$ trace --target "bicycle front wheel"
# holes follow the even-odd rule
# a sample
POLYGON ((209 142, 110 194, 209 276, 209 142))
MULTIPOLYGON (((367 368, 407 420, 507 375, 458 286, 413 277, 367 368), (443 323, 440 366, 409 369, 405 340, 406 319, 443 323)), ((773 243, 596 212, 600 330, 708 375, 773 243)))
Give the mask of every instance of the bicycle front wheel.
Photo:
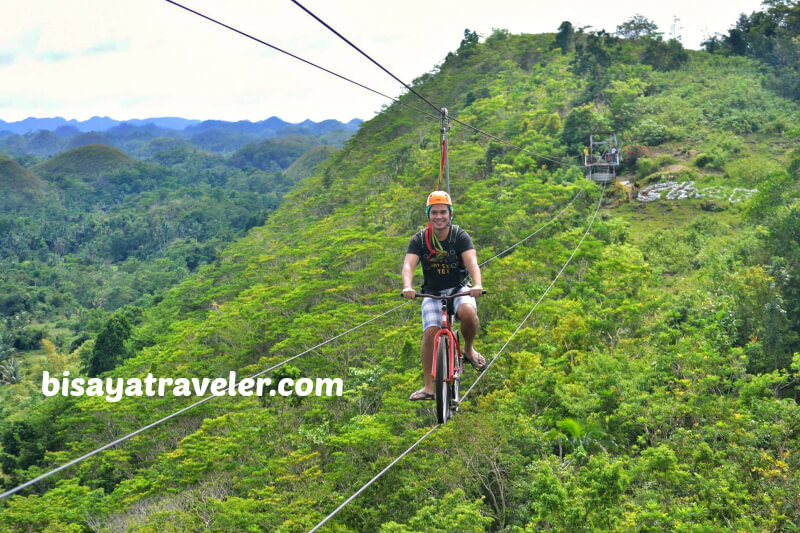
POLYGON ((460 390, 460 377, 463 373, 463 355, 460 353, 461 341, 460 331, 456 331, 456 344, 454 348, 455 358, 454 379, 451 384, 450 391, 452 403, 451 404, 451 413, 459 412, 458 411, 461 399, 460 390))
POLYGON ((447 380, 449 376, 449 345, 450 341, 448 337, 443 335, 439 339, 435 362, 436 366, 435 390, 436 408, 436 415, 438 424, 445 424, 448 420, 450 416, 450 397, 449 388, 447 380))

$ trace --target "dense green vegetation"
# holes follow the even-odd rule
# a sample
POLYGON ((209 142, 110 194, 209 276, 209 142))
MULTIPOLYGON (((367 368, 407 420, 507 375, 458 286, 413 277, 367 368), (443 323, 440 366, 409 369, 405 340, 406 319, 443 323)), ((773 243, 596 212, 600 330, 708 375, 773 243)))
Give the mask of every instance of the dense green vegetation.
MULTIPOLYGON (((36 375, 42 356, 42 339, 49 339, 61 352, 71 352, 118 319, 110 315, 127 305, 133 323, 140 317, 139 307, 148 307, 161 298, 163 292, 205 264, 213 262, 224 245, 264 222, 291 186, 337 149, 332 146, 318 146, 318 138, 294 134, 241 148, 267 169, 260 169, 235 156, 228 158, 200 151, 188 145, 167 145, 148 160, 138 160, 118 149, 105 145, 88 145, 63 152, 38 163, 22 158, 29 168, 8 157, 0 155, 0 180, 4 193, 0 200, 0 266, 0 366, 0 381, 14 383, 36 375), (298 165, 293 172, 282 171, 295 161, 298 165)), ((122 349, 100 363, 88 347, 79 367, 92 375, 112 368, 129 353, 122 349)), ((26 389, 17 395, 9 388, 3 390, 2 416, 17 412, 18 402, 28 403, 39 396, 26 389)))
POLYGON ((795 0, 767 0, 762 3, 768 7, 762 11, 754 12, 749 15, 742 14, 734 27, 730 29, 726 35, 716 35, 703 43, 706 50, 718 54, 728 54, 756 58, 765 65, 765 84, 772 89, 789 98, 800 99, 800 43, 797 38, 800 33, 800 4, 795 0))
MULTIPOLYGON (((467 30, 459 48, 414 87, 464 121, 550 158, 577 162, 588 134, 614 128, 623 142, 625 178, 640 186, 671 178, 725 188, 758 188, 749 203, 705 199, 632 203, 620 184, 606 190, 602 213, 559 283, 490 369, 456 417, 334 519, 329 531, 791 531, 800 528, 797 494, 800 486, 800 354, 800 244, 800 154, 797 150, 799 106, 772 89, 753 59, 686 51, 672 43, 639 34, 625 40, 603 33, 584 34, 563 23, 558 35, 512 35, 500 29, 483 41, 467 30)), ((410 304, 281 368, 271 376, 343 377, 347 391, 342 398, 221 397, 4 502, 0 525, 14 531, 306 531, 427 430, 433 421, 432 408, 406 401, 420 381, 418 305, 410 304)), ((369 122, 313 175, 301 180, 273 214, 160 299, 105 326, 101 337, 69 353, 47 343, 39 371, 8 387, 35 391, 41 370, 97 373, 117 349, 129 354, 108 376, 225 377, 231 369, 250 375, 399 305, 399 266, 410 234, 424 224, 423 201, 438 176, 438 125, 395 103, 369 122)), ((582 171, 489 142, 467 128, 452 128, 451 166, 456 222, 469 230, 484 260, 531 233, 582 191, 570 208, 541 234, 485 267, 479 348, 487 356, 500 349, 571 254, 587 225, 602 190, 582 177, 582 171)), ((180 398, 128 398, 114 404, 99 398, 53 398, 8 414, 1 435, 3 480, 8 488, 197 400, 180 398)), ((171 176, 191 167, 193 178, 215 160, 176 149, 161 158, 171 176)))

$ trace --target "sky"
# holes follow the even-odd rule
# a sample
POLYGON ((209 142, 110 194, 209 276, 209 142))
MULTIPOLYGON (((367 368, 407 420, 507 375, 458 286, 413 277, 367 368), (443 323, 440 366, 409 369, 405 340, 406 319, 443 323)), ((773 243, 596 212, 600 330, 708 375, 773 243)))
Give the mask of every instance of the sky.
MULTIPOLYGON (((10 122, 33 116, 85 120, 93 116, 108 116, 118 120, 170 116, 192 119, 245 120, 258 121, 275 115, 287 121, 369 119, 391 101, 324 73, 161 0, 1 0, 0 5, 0 119, 10 122)), ((676 31, 686 48, 697 49, 707 36, 728 31, 741 14, 761 10, 760 0, 729 0, 721 3, 692 0, 640 1, 516 0, 298 0, 406 83, 431 70, 460 45, 466 27, 486 37, 499 27, 514 33, 555 33, 562 21, 612 32, 620 24, 638 13, 656 23, 667 38, 677 17, 676 31)), ((399 96, 403 87, 288 0, 177 0, 182 4, 390 96, 399 96)))

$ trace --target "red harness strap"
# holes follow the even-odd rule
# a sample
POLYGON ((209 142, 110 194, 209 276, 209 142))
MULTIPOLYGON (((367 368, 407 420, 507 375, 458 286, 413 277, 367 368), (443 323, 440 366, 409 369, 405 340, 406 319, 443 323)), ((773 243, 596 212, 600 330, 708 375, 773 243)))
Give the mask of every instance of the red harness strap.
POLYGON ((425 229, 424 238, 425 243, 430 255, 438 255, 443 252, 434 249, 432 243, 432 227, 430 221, 425 229))

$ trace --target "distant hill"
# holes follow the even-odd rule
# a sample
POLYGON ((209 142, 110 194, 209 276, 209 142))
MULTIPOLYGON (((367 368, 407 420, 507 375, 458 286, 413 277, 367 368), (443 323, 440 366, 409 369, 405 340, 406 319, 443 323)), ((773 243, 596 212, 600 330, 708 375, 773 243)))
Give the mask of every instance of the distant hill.
POLYGON ((285 171, 286 175, 294 180, 298 180, 304 177, 313 175, 317 166, 328 160, 333 153, 337 151, 336 147, 328 145, 314 146, 308 150, 291 164, 285 171))
POLYGON ((72 138, 66 145, 66 149, 70 150, 84 146, 95 145, 110 145, 110 142, 107 136, 97 132, 89 132, 80 134, 72 138))
POLYGON ((51 155, 56 153, 61 149, 62 141, 61 137, 53 132, 45 130, 41 130, 27 134, 27 139, 28 149, 33 151, 38 154, 45 155, 51 155))
POLYGON ((135 160, 121 150, 105 145, 87 145, 62 153, 32 167, 34 172, 46 179, 50 179, 67 176, 86 178, 94 178, 130 167, 135 164, 135 160))
POLYGON ((237 130, 246 133, 257 133, 267 130, 275 132, 285 127, 298 126, 312 130, 318 127, 322 129, 331 128, 335 129, 343 127, 355 131, 362 122, 360 119, 354 119, 345 124, 335 120, 325 120, 319 123, 308 120, 298 124, 290 123, 274 116, 262 121, 253 122, 249 121, 232 122, 217 120, 196 120, 177 117, 158 117, 141 119, 117 120, 107 117, 93 117, 84 121, 79 121, 74 119, 68 120, 61 117, 43 118, 30 117, 21 121, 9 122, 0 119, 0 132, 22 135, 32 131, 43 130, 54 131, 64 128, 73 128, 81 132, 97 131, 101 132, 106 131, 122 124, 126 124, 137 127, 151 125, 159 128, 182 131, 188 129, 197 134, 201 131, 223 127, 237 130))
POLYGON ((297 135, 274 139, 268 139, 260 142, 247 145, 231 156, 231 163, 242 168, 256 168, 262 170, 285 170, 316 143, 312 137, 297 135))
POLYGON ((187 141, 181 139, 170 137, 158 137, 149 141, 140 148, 139 152, 139 156, 148 158, 153 157, 161 153, 180 148, 191 149, 191 144, 187 141))
POLYGON ((39 130, 21 135, 12 134, 0 138, 0 152, 4 152, 8 155, 30 155, 40 157, 48 157, 57 153, 63 149, 64 139, 57 134, 48 130, 39 130))
POLYGON ((0 190, 5 191, 40 191, 44 189, 44 184, 38 176, 33 172, 25 168, 14 160, 0 154, 0 190))
POLYGON ((74 119, 68 120, 61 117, 45 118, 30 117, 21 121, 11 122, 0 120, 0 131, 6 131, 16 134, 24 134, 32 131, 41 130, 53 131, 66 127, 73 128, 81 132, 98 131, 105 131, 123 123, 127 123, 136 126, 151 124, 164 128, 181 130, 191 125, 199 123, 199 120, 192 120, 174 117, 165 117, 141 119, 133 119, 125 121, 121 121, 105 117, 93 117, 85 121, 79 121, 74 119))
POLYGON ((33 202, 37 202, 44 197, 45 183, 33 172, 27 169, 12 159, 0 155, 0 192, 0 206, 3 210, 20 207, 33 202))
POLYGON ((247 121, 229 122, 217 120, 202 121, 173 118, 137 119, 122 122, 104 117, 96 117, 85 122, 67 121, 59 117, 50 119, 40 119, 30 118, 23 121, 10 123, 0 121, 0 152, 16 158, 22 156, 49 157, 59 152, 91 144, 105 144, 118 148, 135 157, 152 157, 155 153, 150 141, 160 138, 181 139, 202 150, 224 155, 230 155, 249 144, 269 139, 300 135, 315 139, 312 144, 327 144, 341 147, 358 129, 362 121, 356 118, 345 124, 335 120, 325 120, 319 123, 308 120, 295 124, 287 122, 277 117, 255 122, 247 121))

